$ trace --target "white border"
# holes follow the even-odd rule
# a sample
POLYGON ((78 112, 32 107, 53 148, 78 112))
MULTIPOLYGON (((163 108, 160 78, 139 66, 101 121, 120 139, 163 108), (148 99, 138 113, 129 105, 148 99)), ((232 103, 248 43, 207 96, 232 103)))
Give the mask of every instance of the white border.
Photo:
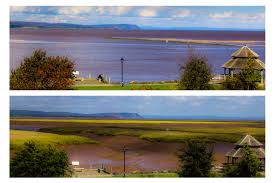
POLYGON ((1 113, 0 132, 1 136, 0 145, 0 178, 1 182, 26 182, 30 183, 35 182, 77 182, 115 182, 119 183, 124 182, 150 182, 154 181, 163 182, 171 181, 176 182, 222 182, 226 183, 241 182, 258 183, 275 181, 275 174, 273 173, 275 169, 274 157, 275 151, 275 145, 274 141, 275 137, 272 124, 275 119, 275 96, 275 90, 274 86, 275 74, 275 61, 272 57, 275 47, 274 40, 275 36, 274 23, 275 12, 273 0, 195 0, 191 1, 187 0, 134 0, 48 0, 6 0, 1 2, 0 10, 1 18, 0 28, 1 32, 0 37, 1 42, 0 46, 1 54, 1 91, 0 99, 1 107, 1 113), (18 6, 23 5, 47 5, 56 6, 85 5, 89 6, 102 5, 110 6, 121 5, 136 6, 134 5, 167 6, 180 6, 220 6, 266 6, 266 69, 267 67, 266 75, 267 79, 266 84, 266 91, 145 91, 147 92, 139 91, 8 91, 9 75, 9 5, 14 5, 18 6), (251 179, 245 178, 239 179, 217 178, 211 179, 201 178, 167 179, 163 178, 157 179, 131 179, 122 179, 118 178, 112 179, 39 179, 10 179, 8 166, 9 164, 9 107, 9 95, 16 96, 24 95, 27 96, 38 95, 57 96, 82 96, 86 95, 95 96, 144 96, 148 95, 157 96, 196 96, 200 95, 211 96, 266 96, 266 155, 267 159, 266 164, 266 178, 261 178, 251 179))

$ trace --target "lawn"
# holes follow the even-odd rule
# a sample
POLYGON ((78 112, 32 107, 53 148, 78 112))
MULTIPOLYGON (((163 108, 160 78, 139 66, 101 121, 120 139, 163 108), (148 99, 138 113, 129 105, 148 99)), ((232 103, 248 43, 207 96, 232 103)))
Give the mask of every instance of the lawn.
MULTIPOLYGON (((97 80, 93 78, 88 78, 90 79, 85 78, 84 81, 78 81, 70 88, 73 90, 179 90, 178 86, 178 82, 174 81, 154 82, 142 82, 136 83, 126 84, 122 87, 119 83, 106 84, 98 82, 97 80)), ((210 86, 209 90, 224 90, 224 89, 221 83, 209 82, 210 86)), ((263 90, 265 89, 265 85, 260 83, 257 83, 257 90, 263 90)))
POLYGON ((177 83, 166 83, 162 84, 128 84, 123 87, 120 85, 93 85, 95 86, 90 85, 84 86, 80 86, 76 85, 71 88, 74 90, 177 90, 177 83))
POLYGON ((92 140, 89 138, 73 135, 62 135, 47 133, 30 131, 18 130, 10 130, 10 148, 11 150, 15 150, 21 147, 25 142, 30 141, 34 141, 44 145, 50 144, 51 145, 63 145, 82 144, 86 144, 97 143, 96 141, 92 140))

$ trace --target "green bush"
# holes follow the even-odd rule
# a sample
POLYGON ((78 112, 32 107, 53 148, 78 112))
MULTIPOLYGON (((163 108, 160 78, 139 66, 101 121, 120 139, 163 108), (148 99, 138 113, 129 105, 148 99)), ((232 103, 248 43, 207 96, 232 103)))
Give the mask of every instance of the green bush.
POLYGON ((212 79, 211 68, 208 64, 207 58, 193 55, 191 56, 190 56, 185 64, 181 66, 181 70, 182 70, 179 83, 179 89, 194 90, 206 90, 210 88, 209 82, 212 79))
POLYGON ((10 176, 13 177, 69 177, 73 174, 69 166, 69 160, 67 155, 65 151, 61 149, 59 149, 54 146, 49 145, 45 146, 40 145, 32 141, 28 141, 30 142, 26 142, 21 150, 15 153, 10 162, 10 176))
POLYGON ((19 67, 15 70, 11 70, 10 81, 10 89, 17 90, 55 90, 68 89, 72 86, 73 82, 74 74, 73 75, 74 67, 74 63, 70 59, 66 57, 52 56, 47 56, 45 51, 39 49, 35 51, 30 57, 25 58, 19 67))
POLYGON ((181 169, 179 173, 180 178, 181 177, 209 177, 210 175, 210 171, 212 167, 213 155, 213 150, 208 148, 207 144, 197 141, 188 141, 185 147, 182 151, 183 152, 179 155, 179 159, 181 163, 181 169))
POLYGON ((235 74, 232 76, 228 76, 224 82, 223 83, 223 88, 227 90, 253 90, 258 89, 257 81, 258 83, 261 79, 261 76, 260 71, 254 69, 254 59, 249 57, 245 66, 239 73, 235 74))

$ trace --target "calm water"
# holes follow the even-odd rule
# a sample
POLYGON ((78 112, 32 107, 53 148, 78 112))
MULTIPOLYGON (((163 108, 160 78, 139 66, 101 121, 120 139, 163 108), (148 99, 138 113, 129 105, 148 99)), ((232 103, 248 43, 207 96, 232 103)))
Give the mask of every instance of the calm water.
MULTIPOLYGON (((118 31, 105 31, 101 32, 97 31, 77 30, 12 30, 10 44, 10 64, 12 69, 16 68, 25 57, 30 55, 36 49, 41 48, 46 50, 49 55, 69 56, 76 63, 76 69, 80 71, 80 75, 84 77, 90 76, 95 77, 100 74, 108 75, 112 81, 120 81, 121 77, 120 57, 125 57, 124 70, 124 77, 126 82, 135 81, 150 81, 173 80, 179 78, 179 67, 186 59, 190 49, 187 44, 156 42, 142 41, 116 40, 109 38, 117 36, 139 37, 172 37, 190 39, 209 39, 232 40, 259 40, 264 41, 264 33, 254 33, 238 32, 238 34, 228 33, 224 32, 224 34, 207 31, 208 33, 195 32, 191 34, 190 31, 177 31, 176 34, 170 31, 162 31, 148 33, 144 31, 138 33, 118 31)), ((213 69, 214 73, 219 74, 224 71, 220 66, 225 62, 230 59, 230 55, 240 47, 234 46, 220 46, 198 45, 192 45, 192 49, 201 55, 206 56, 213 69)), ((265 47, 250 47, 259 54, 262 61, 265 61, 265 47)))

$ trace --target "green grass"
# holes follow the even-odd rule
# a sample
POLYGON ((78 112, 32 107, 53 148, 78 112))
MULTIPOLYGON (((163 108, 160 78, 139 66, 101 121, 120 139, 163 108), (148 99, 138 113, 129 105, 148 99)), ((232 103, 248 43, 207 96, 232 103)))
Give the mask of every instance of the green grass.
POLYGON ((185 128, 179 127, 173 127, 168 129, 164 127, 155 127, 151 126, 145 127, 130 127, 112 126, 98 127, 82 127, 74 128, 76 127, 50 128, 45 128, 40 130, 47 132, 63 134, 80 133, 91 133, 96 134, 102 136, 119 136, 117 135, 134 136, 143 139, 152 141, 169 142, 184 142, 191 139, 195 140, 199 140, 203 139, 209 142, 228 142, 233 143, 237 141, 246 134, 250 134, 256 137, 259 141, 264 142, 265 140, 265 128, 243 127, 221 127, 217 128, 205 127, 195 127, 193 128, 189 127, 185 128))
MULTIPOLYGON (((176 173, 138 173, 136 174, 130 174, 126 175, 126 178, 141 178, 146 177, 150 178, 148 177, 152 178, 154 177, 155 178, 173 178, 178 177, 180 176, 176 173)), ((119 176, 112 176, 115 177, 122 177, 121 175, 119 176)))
POLYGON ((50 144, 51 145, 63 145, 82 144, 86 144, 97 143, 97 142, 88 138, 74 135, 62 135, 47 133, 30 131, 18 130, 10 130, 10 149, 12 150, 16 150, 20 148, 25 142, 30 141, 34 141, 44 145, 50 144))
POLYGON ((128 84, 123 87, 120 85, 106 85, 84 86, 79 86, 77 85, 72 87, 73 90, 177 90, 177 83, 166 83, 162 84, 128 84))
POLYGON ((28 119, 19 119, 11 119, 11 123, 29 125, 34 125, 42 123, 51 123, 48 128, 41 129, 42 132, 55 133, 55 134, 82 135, 91 133, 103 136, 119 136, 117 135, 134 136, 143 139, 154 141, 171 142, 184 142, 190 139, 203 139, 212 142, 228 142, 233 143, 237 141, 246 134, 250 134, 256 137, 260 142, 265 142, 265 128, 263 122, 243 121, 236 122, 218 121, 200 121, 154 120, 101 120, 93 119, 95 120, 83 119, 36 119, 32 118, 28 119), (63 123, 61 128, 56 126, 57 123, 63 123))
POLYGON ((176 120, 121 120, 117 119, 119 120, 93 119, 59 119, 33 118, 13 118, 12 117, 11 122, 23 122, 26 124, 29 122, 42 122, 63 123, 81 123, 108 124, 142 124, 146 125, 157 124, 198 124, 217 125, 221 125, 225 124, 230 125, 228 124, 248 125, 256 125, 260 122, 250 121, 231 121, 233 122, 225 121, 198 121, 192 120, 188 121, 176 120))

